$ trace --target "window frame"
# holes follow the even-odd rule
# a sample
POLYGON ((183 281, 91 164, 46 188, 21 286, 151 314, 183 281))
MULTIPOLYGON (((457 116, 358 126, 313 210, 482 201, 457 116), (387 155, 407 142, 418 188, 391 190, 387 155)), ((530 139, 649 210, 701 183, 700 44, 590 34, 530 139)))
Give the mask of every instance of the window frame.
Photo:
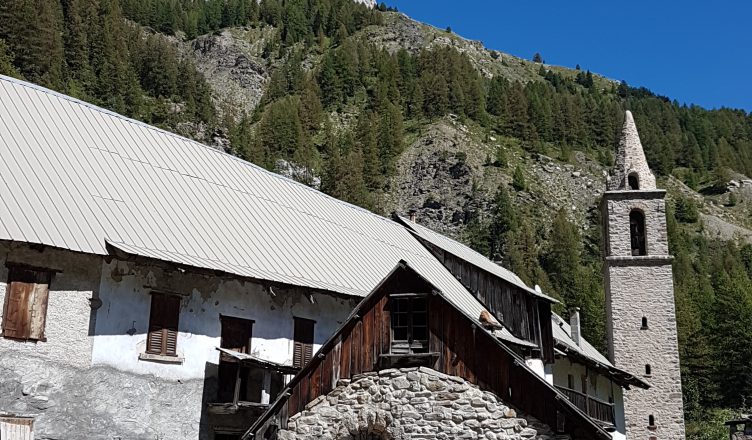
POLYGON ((648 255, 647 230, 646 223, 647 225, 647 219, 645 213, 640 209, 635 208, 630 210, 629 217, 630 250, 632 256, 644 256, 648 255), (634 225, 641 226, 642 230, 640 235, 640 231, 636 231, 634 225))
POLYGON ((252 346, 253 326, 255 321, 250 319, 227 315, 220 314, 220 348, 223 348, 245 354, 250 354, 252 346), (235 330, 232 327, 236 329, 244 327, 247 326, 243 331, 247 331, 248 337, 245 346, 241 347, 241 350, 236 350, 237 347, 233 347, 227 346, 226 336, 225 331, 235 330))
POLYGON ((145 351, 145 355, 157 356, 161 357, 179 359, 178 350, 178 345, 180 314, 182 299, 182 295, 158 291, 152 291, 150 295, 150 308, 145 351), (152 345, 156 345, 152 338, 156 337, 157 332, 160 332, 160 351, 152 350, 152 345), (161 313, 165 313, 161 317, 154 311, 159 310, 155 308, 157 301, 163 301, 161 313), (170 340, 174 338, 174 350, 169 346, 170 340), (170 312, 174 313, 174 316, 166 316, 170 312), (172 310, 168 309, 171 307, 175 308, 172 310), (169 321, 174 320, 174 323, 169 321))
POLYGON ((389 299, 390 305, 390 354, 403 355, 425 354, 429 352, 428 295, 422 294, 402 294, 398 295, 391 295, 389 299), (395 329, 404 330, 405 338, 397 338, 395 329), (400 325, 397 325, 399 315, 404 315, 405 322, 400 325), (423 315, 422 320, 418 320, 416 325, 416 315, 423 315), (400 304, 406 305, 406 309, 400 309, 400 304), (415 307, 420 302, 422 302, 423 307, 415 307))
POLYGON ((315 342, 315 327, 316 321, 310 319, 299 317, 293 317, 293 367, 298 368, 303 368, 310 362, 313 356, 313 346, 315 342), (310 326, 310 332, 301 326, 310 326), (310 333, 310 338, 306 336, 310 333))
POLYGON ((50 287, 55 270, 32 267, 24 265, 9 265, 3 309, 1 334, 3 338, 23 341, 44 342, 48 341, 45 334, 50 287), (10 315, 15 312, 15 319, 11 319, 10 315))

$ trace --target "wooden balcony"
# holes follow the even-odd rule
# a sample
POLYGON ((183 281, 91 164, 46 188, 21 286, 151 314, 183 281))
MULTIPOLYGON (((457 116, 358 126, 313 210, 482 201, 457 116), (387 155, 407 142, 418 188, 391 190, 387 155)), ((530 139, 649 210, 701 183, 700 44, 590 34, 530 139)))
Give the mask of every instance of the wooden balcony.
POLYGON ((612 404, 571 389, 560 386, 555 387, 565 395, 576 406, 595 420, 599 422, 615 426, 615 418, 614 405, 612 404))

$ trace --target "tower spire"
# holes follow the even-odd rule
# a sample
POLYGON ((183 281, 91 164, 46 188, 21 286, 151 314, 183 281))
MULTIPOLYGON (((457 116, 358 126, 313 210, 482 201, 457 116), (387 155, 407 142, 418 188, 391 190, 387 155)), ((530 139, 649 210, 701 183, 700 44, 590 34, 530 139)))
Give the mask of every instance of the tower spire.
POLYGON ((612 171, 612 175, 608 187, 609 190, 652 190, 656 189, 656 184, 655 177, 651 171, 646 160, 641 142, 633 116, 631 112, 627 110, 620 140, 617 150, 615 165, 612 171))

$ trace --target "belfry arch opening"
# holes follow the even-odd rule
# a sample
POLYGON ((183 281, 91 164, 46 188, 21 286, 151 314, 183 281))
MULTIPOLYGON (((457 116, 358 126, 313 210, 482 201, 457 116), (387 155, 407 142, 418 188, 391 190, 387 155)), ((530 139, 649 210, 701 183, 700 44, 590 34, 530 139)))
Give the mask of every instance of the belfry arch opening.
POLYGON ((642 256, 647 255, 646 246, 646 240, 645 217, 644 213, 642 211, 635 209, 630 212, 630 227, 631 249, 632 256, 642 256))
POLYGON ((635 172, 633 172, 628 175, 628 188, 631 190, 639 190, 640 188, 639 179, 639 175, 635 172))

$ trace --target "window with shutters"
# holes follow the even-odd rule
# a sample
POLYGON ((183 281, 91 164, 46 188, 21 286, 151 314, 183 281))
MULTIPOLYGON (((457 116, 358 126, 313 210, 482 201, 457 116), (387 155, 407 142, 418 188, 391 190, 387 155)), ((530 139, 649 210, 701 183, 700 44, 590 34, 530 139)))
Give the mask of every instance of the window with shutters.
POLYGON ((152 293, 151 300, 151 306, 146 351, 148 354, 177 357, 177 345, 178 327, 180 306, 181 298, 175 295, 159 293, 152 293))
POLYGON ((294 343, 293 366, 297 368, 303 368, 312 358, 313 353, 314 329, 315 321, 301 318, 294 318, 294 343))
POLYGON ((16 267, 10 267, 3 313, 2 328, 2 335, 6 338, 37 341, 46 341, 45 334, 45 325, 47 310, 50 280, 51 282, 52 272, 16 267))
POLYGON ((391 351, 392 354, 406 354, 427 353, 428 349, 427 301, 425 297, 421 296, 401 296, 390 298, 391 304, 391 328, 392 332, 391 351))
POLYGON ((220 347, 235 351, 241 353, 249 354, 251 345, 252 329, 254 321, 245 319, 227 316, 220 316, 221 326, 221 334, 220 347))

